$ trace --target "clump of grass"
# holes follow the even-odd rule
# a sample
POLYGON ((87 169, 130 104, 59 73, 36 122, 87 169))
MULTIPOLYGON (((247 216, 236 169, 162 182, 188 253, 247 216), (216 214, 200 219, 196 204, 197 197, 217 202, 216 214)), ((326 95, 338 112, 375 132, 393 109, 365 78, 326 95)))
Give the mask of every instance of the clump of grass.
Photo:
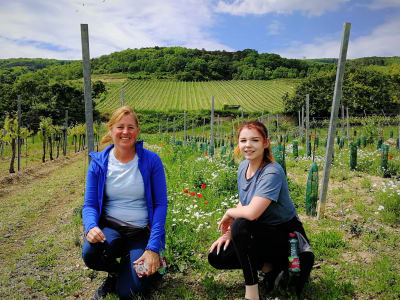
POLYGON ((339 250, 345 248, 347 245, 343 238, 343 233, 335 230, 328 231, 323 231, 311 236, 312 245, 313 247, 313 251, 317 259, 331 259, 337 256, 339 252, 339 250))

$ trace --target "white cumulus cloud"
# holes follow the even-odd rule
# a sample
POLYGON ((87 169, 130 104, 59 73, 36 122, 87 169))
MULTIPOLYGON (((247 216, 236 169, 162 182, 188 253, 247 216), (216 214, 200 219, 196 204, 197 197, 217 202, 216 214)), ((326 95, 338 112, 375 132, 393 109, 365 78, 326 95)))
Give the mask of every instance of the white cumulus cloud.
POLYGON ((320 16, 325 12, 335 10, 339 8, 341 4, 348 2, 350 0, 293 0, 289 1, 277 0, 235 0, 231 1, 223 0, 219 0, 217 7, 217 11, 234 15, 241 15, 254 14, 258 15, 270 13, 290 14, 296 11, 301 11, 308 15, 313 15, 320 16))
MULTIPOLYGON (((392 19, 386 23, 377 27, 369 34, 352 39, 350 31, 350 39, 347 57, 350 58, 355 58, 371 56, 399 56, 400 40, 400 17, 392 19)), ((331 39, 321 38, 317 39, 312 43, 302 43, 298 41, 290 43, 292 44, 285 49, 278 50, 281 56, 289 58, 317 58, 338 57, 340 49, 341 37, 341 33, 336 35, 337 39, 329 38, 331 39)))
POLYGON ((85 22, 89 27, 91 57, 95 57, 124 49, 160 46, 180 46, 192 48, 204 48, 208 50, 222 49, 227 50, 233 50, 212 37, 210 29, 215 22, 211 4, 206 0, 176 0, 172 1, 156 0, 137 0, 133 1, 125 0, 29 0, 15 0, 2 3, 2 8, 0 12, 0 58, 15 57, 49 57, 61 59, 81 59, 81 49, 80 24, 85 22))

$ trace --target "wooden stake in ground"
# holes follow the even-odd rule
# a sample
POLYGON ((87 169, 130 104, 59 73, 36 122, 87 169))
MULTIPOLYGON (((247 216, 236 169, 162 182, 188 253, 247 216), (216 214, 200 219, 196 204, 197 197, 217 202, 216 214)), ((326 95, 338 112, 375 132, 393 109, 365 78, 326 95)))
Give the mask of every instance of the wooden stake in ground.
MULTIPOLYGON (((210 129, 210 145, 214 146, 214 96, 211 96, 211 112, 210 129)), ((243 115, 243 110, 242 112, 242 117, 243 115)))
POLYGON ((342 105, 341 108, 342 121, 341 126, 342 124, 341 128, 342 126, 342 134, 343 140, 345 135, 344 122, 345 122, 344 119, 345 114, 344 113, 344 105, 342 105))
POLYGON ((173 119, 173 134, 172 139, 174 145, 175 143, 175 129, 176 131, 175 124, 175 116, 173 119))
POLYGON ((68 110, 65 110, 65 119, 63 131, 63 156, 66 156, 67 150, 67 136, 68 120, 68 110))
POLYGON ((310 144, 309 129, 309 108, 310 110, 309 103, 309 94, 306 94, 306 152, 307 150, 306 154, 308 157, 310 153, 311 154, 310 144))
POLYGON ((304 106, 302 106, 302 110, 301 117, 302 115, 301 120, 301 137, 305 136, 304 135, 304 106))
POLYGON ((18 95, 17 105, 18 109, 17 118, 17 170, 20 171, 20 166, 21 148, 20 130, 21 126, 21 95, 18 95))
POLYGON ((326 201, 327 191, 329 181, 330 171, 332 160, 333 147, 339 108, 342 95, 342 87, 344 74, 345 64, 347 53, 350 31, 351 23, 345 23, 343 27, 342 39, 337 70, 335 86, 332 105, 330 123, 328 134, 328 138, 325 159, 323 172, 322 179, 322 186, 320 191, 320 195, 318 203, 317 214, 317 218, 319 219, 323 218, 324 214, 326 201))
POLYGON ((300 139, 302 135, 301 120, 301 113, 299 109, 298 113, 298 117, 299 131, 299 137, 300 139))
MULTIPOLYGON (((85 110, 86 130, 88 153, 94 151, 94 142, 93 119, 93 110, 91 94, 91 81, 90 58, 89 45, 88 28, 88 24, 81 24, 81 32, 82 54, 83 66, 84 88, 85 110)), ((88 160, 89 165, 91 160, 91 159, 89 155, 88 160)))
POLYGON ((125 95, 124 91, 125 93, 125 88, 123 87, 121 91, 121 106, 122 106, 126 105, 124 103, 124 93, 125 95))
POLYGON ((186 117, 187 113, 188 112, 184 111, 184 139, 183 144, 186 145, 187 134, 186 117))
POLYGON ((350 133, 349 118, 349 109, 350 108, 346 107, 347 121, 347 143, 350 148, 350 133))

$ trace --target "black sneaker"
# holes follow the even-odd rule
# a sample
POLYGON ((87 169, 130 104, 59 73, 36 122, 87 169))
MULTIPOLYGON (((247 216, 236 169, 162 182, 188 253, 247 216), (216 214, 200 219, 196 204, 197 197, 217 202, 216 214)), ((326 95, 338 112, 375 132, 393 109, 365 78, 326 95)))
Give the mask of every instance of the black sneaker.
POLYGON ((263 284, 266 290, 266 293, 269 293, 275 289, 278 284, 278 283, 280 279, 279 275, 281 274, 280 270, 273 270, 267 273, 263 273, 261 274, 263 278, 263 284))
POLYGON ((93 297, 94 300, 105 298, 108 294, 115 293, 116 291, 116 279, 117 279, 115 275, 110 275, 110 273, 97 290, 93 297))

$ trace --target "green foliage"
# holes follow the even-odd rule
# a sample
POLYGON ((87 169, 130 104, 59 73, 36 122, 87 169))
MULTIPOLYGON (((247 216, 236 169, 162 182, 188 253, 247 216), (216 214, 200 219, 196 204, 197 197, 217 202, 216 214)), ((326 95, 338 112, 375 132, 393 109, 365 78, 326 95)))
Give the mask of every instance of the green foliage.
POLYGON ((308 70, 308 64, 301 60, 283 58, 276 54, 271 54, 265 53, 259 54, 256 50, 248 49, 241 51, 234 52, 218 51, 210 51, 177 47, 166 47, 168 48, 154 47, 156 48, 130 49, 102 56, 92 60, 92 72, 98 74, 123 72, 132 74, 131 79, 175 79, 183 81, 229 80, 233 79, 256 80, 265 80, 277 78, 295 78, 304 76, 308 70))
MULTIPOLYGON (((343 104, 349 107, 353 115, 364 115, 364 112, 381 114, 382 110, 389 112, 393 111, 398 105, 397 91, 399 87, 399 83, 396 79, 398 75, 391 75, 376 71, 366 67, 360 67, 356 68, 347 68, 345 72, 343 84, 343 104)), ((336 76, 335 70, 319 72, 308 77, 297 87, 294 95, 284 99, 285 112, 295 115, 305 104, 306 94, 310 94, 310 116, 319 118, 324 117, 329 117, 332 103, 334 87, 336 76)))
POLYGON ((350 278, 343 278, 339 272, 335 269, 328 267, 323 266, 322 271, 322 276, 315 285, 309 286, 307 290, 307 294, 309 299, 353 299, 354 295, 356 291, 356 288, 350 280, 350 278))
POLYGON ((381 205, 382 210, 379 211, 381 218, 387 223, 391 225, 400 225, 400 196, 394 186, 389 185, 385 188, 377 192, 376 197, 378 201, 381 205))
POLYGON ((208 295, 208 299, 226 299, 226 293, 225 289, 223 285, 218 283, 214 280, 214 277, 206 275, 204 279, 203 280, 203 284, 204 288, 208 295))

